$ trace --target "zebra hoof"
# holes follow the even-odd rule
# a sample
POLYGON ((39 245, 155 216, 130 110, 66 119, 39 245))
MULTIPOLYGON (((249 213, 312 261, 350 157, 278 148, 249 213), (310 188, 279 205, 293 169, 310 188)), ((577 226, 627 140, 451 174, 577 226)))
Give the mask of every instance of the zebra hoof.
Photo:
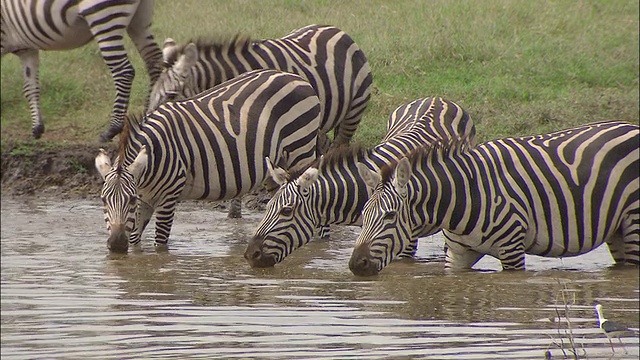
POLYGON ((115 135, 116 134, 111 134, 110 131, 106 131, 100 135, 100 137, 99 141, 102 143, 106 143, 111 141, 115 135))
POLYGON ((100 142, 104 143, 109 142, 118 134, 122 131, 122 127, 115 126, 110 126, 107 130, 100 135, 100 142))
POLYGON ((166 243, 154 243, 155 251, 159 253, 168 252, 168 244, 166 243))
POLYGON ((40 124, 32 128, 32 137, 35 139, 40 139, 45 130, 44 124, 40 124))

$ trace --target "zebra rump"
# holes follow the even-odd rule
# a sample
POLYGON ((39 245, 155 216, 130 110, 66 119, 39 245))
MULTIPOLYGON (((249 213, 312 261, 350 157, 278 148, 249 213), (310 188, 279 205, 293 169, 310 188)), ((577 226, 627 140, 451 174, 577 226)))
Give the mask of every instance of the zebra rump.
MULTIPOLYGON (((412 150, 444 139, 461 138, 475 145, 475 128, 469 114, 455 103, 441 98, 421 98, 398 107, 389 116, 388 131, 382 143, 370 149, 352 145, 335 147, 327 152, 318 163, 303 172, 293 173, 275 166, 270 166, 270 174, 281 186, 268 203, 263 217, 245 252, 244 256, 252 267, 268 267, 280 262, 295 250, 308 242, 319 233, 320 237, 326 237, 329 224, 360 225, 361 211, 371 192, 358 172, 358 164, 363 163, 369 168, 376 169, 389 165, 412 150)), ((404 256, 412 256, 417 246, 417 238, 413 247, 406 249, 404 256)))
MULTIPOLYGON (((330 130, 335 129, 334 141, 338 144, 349 142, 356 130, 370 98, 372 75, 366 56, 349 35, 337 28, 330 26, 310 25, 294 31, 280 39, 252 40, 245 37, 236 37, 228 42, 218 42, 199 40, 184 45, 177 45, 171 38, 164 42, 163 53, 166 68, 158 79, 151 92, 148 112, 166 101, 187 98, 247 71, 259 69, 274 69, 298 74, 307 80, 315 89, 320 100, 322 117, 320 128, 323 136, 330 130)), ((327 138, 323 143, 329 143, 327 138)))
POLYGON ((155 0, 114 1, 108 0, 0 0, 1 24, 0 28, 1 34, 0 40, 1 56, 11 52, 19 57, 23 68, 24 80, 23 92, 29 104, 32 120, 32 136, 37 139, 44 133, 44 124, 41 118, 39 102, 40 94, 38 75, 39 71, 39 50, 66 50, 81 47, 93 39, 97 43, 104 61, 110 71, 115 84, 116 92, 109 128, 99 138, 104 142, 111 140, 122 128, 124 115, 127 110, 135 71, 128 59, 124 43, 124 34, 128 33, 145 63, 152 86, 162 70, 162 53, 150 30, 151 22, 155 0))
POLYGON ((273 70, 259 70, 244 74, 187 100, 166 103, 144 118, 141 123, 127 117, 127 126, 121 137, 121 149, 113 165, 105 153, 96 156, 96 167, 105 180, 101 196, 105 206, 105 220, 110 233, 107 243, 112 252, 127 252, 129 244, 137 245, 154 211, 156 216, 156 245, 166 247, 177 202, 184 199, 211 200, 223 200, 235 198, 256 188, 268 175, 264 158, 268 157, 290 168, 305 166, 315 159, 317 135, 320 118, 320 105, 314 90, 305 80, 296 75, 273 70))
POLYGON ((445 267, 449 269, 469 269, 485 254, 497 257, 505 270, 525 268, 525 254, 553 257, 575 256, 591 251, 606 242, 616 264, 638 264, 640 239, 640 135, 638 125, 622 122, 600 122, 542 135, 508 138, 486 142, 470 149, 454 142, 421 149, 402 159, 385 177, 367 169, 362 175, 375 190, 363 210, 363 228, 356 242, 349 267, 355 275, 374 275, 383 269, 416 237, 428 235, 438 229, 443 228, 447 250, 445 267))

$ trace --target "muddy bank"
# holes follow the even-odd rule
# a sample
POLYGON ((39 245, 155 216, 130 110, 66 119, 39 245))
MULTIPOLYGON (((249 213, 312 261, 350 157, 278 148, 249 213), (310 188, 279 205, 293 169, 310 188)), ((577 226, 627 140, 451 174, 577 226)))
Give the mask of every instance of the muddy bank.
MULTIPOLYGON (((104 148, 112 157, 115 152, 115 144, 81 144, 55 145, 37 142, 3 144, 1 167, 1 187, 2 195, 17 196, 59 196, 63 198, 98 198, 102 187, 102 180, 94 165, 95 157, 98 153, 100 148, 104 148)), ((243 197, 243 205, 250 209, 262 210, 270 196, 264 191, 257 191, 243 197)), ((228 206, 228 202, 220 202, 215 205, 223 208, 228 206)))

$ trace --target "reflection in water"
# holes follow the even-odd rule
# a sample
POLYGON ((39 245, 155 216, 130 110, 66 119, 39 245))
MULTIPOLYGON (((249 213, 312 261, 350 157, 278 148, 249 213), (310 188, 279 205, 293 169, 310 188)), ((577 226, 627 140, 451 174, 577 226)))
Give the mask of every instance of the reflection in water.
MULTIPOLYGON (((226 219, 226 214, 202 203, 182 203, 177 216, 168 254, 152 251, 152 234, 147 234, 143 252, 109 256, 104 240, 106 235, 99 201, 87 200, 57 202, 53 200, 23 201, 2 198, 2 280, 2 357, 11 359, 64 358, 238 357, 281 358, 340 358, 541 359, 548 347, 556 358, 563 354, 552 342, 567 341, 566 318, 557 298, 565 287, 576 299, 569 313, 576 345, 592 359, 608 358, 612 355, 607 339, 598 330, 592 304, 596 299, 605 305, 608 318, 638 329, 639 278, 637 269, 610 269, 612 262, 605 248, 571 259, 528 258, 526 272, 499 272, 499 263, 484 258, 478 266, 485 270, 446 275, 442 262, 442 240, 437 236, 421 239, 417 260, 404 260, 391 264, 379 276, 369 279, 353 277, 347 265, 358 229, 354 227, 332 228, 333 240, 313 241, 272 269, 251 269, 241 255, 261 215, 254 213, 237 220, 226 219)), ((615 358, 638 358, 638 338, 623 338, 628 354, 617 348, 615 358)))

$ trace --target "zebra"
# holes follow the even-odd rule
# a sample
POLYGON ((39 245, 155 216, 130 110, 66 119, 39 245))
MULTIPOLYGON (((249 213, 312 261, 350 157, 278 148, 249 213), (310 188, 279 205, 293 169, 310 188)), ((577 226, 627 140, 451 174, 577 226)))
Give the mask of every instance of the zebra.
MULTIPOLYGON (((421 98, 398 107, 391 113, 388 123, 388 131, 380 144, 368 150, 356 145, 336 147, 325 154, 318 163, 302 172, 288 172, 269 163, 270 174, 281 186, 268 203, 264 215, 246 249, 244 256, 252 267, 270 267, 280 262, 293 251, 307 243, 320 230, 320 237, 325 237, 324 232, 329 224, 360 225, 361 211, 371 192, 358 173, 357 164, 361 162, 374 169, 390 164, 412 149, 443 139, 464 137, 471 145, 475 144, 475 127, 469 114, 457 104, 442 98, 421 98)), ((409 248, 404 256, 412 256, 415 251, 409 248)))
POLYGON ((299 166, 305 166, 316 158, 316 145, 320 116, 320 104, 313 88, 298 75, 272 70, 259 70, 246 73, 206 91, 191 99, 166 103, 150 114, 146 115, 140 124, 133 116, 126 116, 118 155, 113 165, 104 150, 96 156, 95 165, 104 180, 101 195, 109 237, 107 243, 111 252, 127 253, 129 244, 138 247, 142 234, 154 211, 156 216, 155 244, 157 249, 166 249, 177 202, 186 199, 209 200, 222 200, 234 198, 254 189, 266 178, 267 168, 263 160, 266 156, 293 169, 299 166))
POLYGON ((483 143, 472 149, 460 142, 453 141, 419 149, 399 161, 394 169, 384 169, 380 174, 360 166, 361 174, 369 186, 376 189, 363 209, 363 228, 357 239, 349 264, 352 274, 364 276, 376 275, 411 243, 411 239, 431 234, 438 229, 443 229, 446 246, 445 269, 469 269, 486 253, 498 259, 504 270, 524 270, 526 254, 553 257, 578 256, 606 243, 616 264, 639 264, 640 226, 640 127, 626 122, 613 121, 594 123, 547 134, 499 139, 483 143))
POLYGON ((150 28, 154 4, 154 0, 50 0, 46 1, 34 0, 1 0, 0 23, 1 32, 0 41, 1 57, 10 52, 18 56, 23 67, 24 83, 23 92, 29 104, 32 120, 32 136, 36 139, 40 138, 45 129, 40 112, 39 100, 40 96, 38 76, 39 70, 39 50, 66 50, 81 47, 94 38, 97 43, 103 58, 111 73, 115 84, 116 92, 109 128, 99 136, 102 142, 110 141, 122 129, 122 119, 127 110, 134 74, 134 69, 127 56, 124 43, 124 33, 128 33, 145 63, 152 86, 162 71, 162 51, 155 41, 150 28))
POLYGON ((356 130, 370 98, 372 82, 371 70, 366 56, 350 36, 340 29, 331 26, 309 25, 294 31, 282 38, 253 41, 245 37, 237 36, 227 43, 198 40, 183 46, 177 45, 173 39, 166 39, 163 46, 163 59, 166 67, 153 87, 150 95, 149 112, 166 101, 187 98, 247 71, 257 69, 275 69, 298 74, 307 79, 317 92, 321 102, 322 116, 321 128, 324 134, 335 128, 334 139, 337 145, 349 142, 356 130))

